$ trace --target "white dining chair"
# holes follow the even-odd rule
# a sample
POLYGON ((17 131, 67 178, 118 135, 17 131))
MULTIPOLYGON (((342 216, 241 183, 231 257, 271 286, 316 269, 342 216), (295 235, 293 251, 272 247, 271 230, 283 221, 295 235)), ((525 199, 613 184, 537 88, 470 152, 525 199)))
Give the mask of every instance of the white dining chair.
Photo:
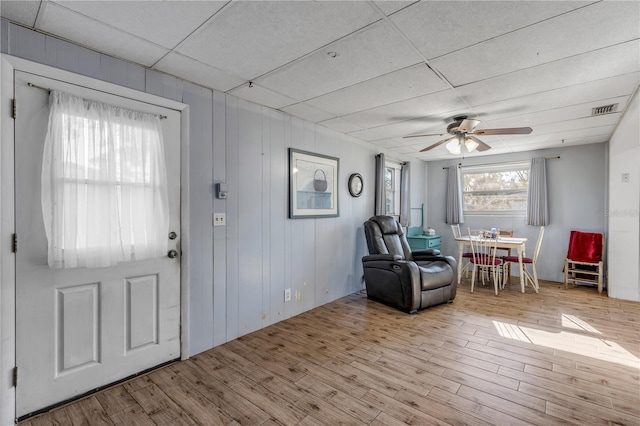
MULTIPOLYGON (((464 245, 463 252, 461 258, 457 261, 463 262, 461 268, 461 273, 465 273, 465 278, 468 278, 468 275, 470 264, 469 260, 472 256, 472 254, 470 246, 464 245)), ((459 224, 453 224, 449 226, 451 226, 452 232, 454 236, 454 240, 461 237, 461 233, 459 224)))
POLYGON ((498 295, 498 290, 501 284, 502 275, 501 270, 502 260, 496 257, 497 238, 484 238, 485 230, 474 230, 468 229, 472 251, 472 256, 469 260, 472 266, 471 293, 473 293, 476 276, 479 272, 483 286, 485 282, 485 279, 493 281, 495 294, 498 295))
MULTIPOLYGON (((524 253, 522 258, 523 268, 523 272, 526 284, 531 284, 535 291, 539 292, 539 285, 536 267, 537 260, 540 252, 545 229, 543 225, 540 229, 538 239, 535 246, 534 253, 532 258, 526 257, 524 253), (531 272, 527 269, 527 265, 531 265, 531 272)), ((503 262, 518 263, 519 261, 518 256, 503 256, 502 258, 503 262)), ((507 282, 508 278, 506 274, 506 268, 503 268, 504 272, 503 283, 507 282)))

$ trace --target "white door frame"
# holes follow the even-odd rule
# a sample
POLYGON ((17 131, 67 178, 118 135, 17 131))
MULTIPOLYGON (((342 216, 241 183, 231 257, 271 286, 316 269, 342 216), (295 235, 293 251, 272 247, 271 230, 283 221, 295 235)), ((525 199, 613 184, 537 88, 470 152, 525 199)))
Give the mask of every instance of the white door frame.
MULTIPOLYGON (((48 66, 8 55, 2 54, 0 58, 0 426, 9 426, 15 423, 16 394, 13 385, 13 370, 16 364, 16 325, 15 288, 16 284, 15 257, 12 248, 12 236, 15 232, 14 153, 14 121, 12 117, 12 100, 14 96, 14 71, 18 70, 45 76, 49 78, 72 82, 78 85, 179 111, 181 115, 181 197, 181 275, 180 279, 181 315, 180 323, 181 335, 181 359, 187 359, 189 355, 188 313, 189 289, 188 253, 189 241, 189 105, 48 66)), ((18 114, 20 109, 18 100, 18 114)))

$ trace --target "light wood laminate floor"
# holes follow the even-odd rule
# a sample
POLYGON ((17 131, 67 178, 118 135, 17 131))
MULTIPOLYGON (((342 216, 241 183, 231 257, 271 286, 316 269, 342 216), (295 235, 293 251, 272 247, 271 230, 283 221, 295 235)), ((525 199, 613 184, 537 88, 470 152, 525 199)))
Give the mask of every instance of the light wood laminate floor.
POLYGON ((225 425, 341 425, 433 425, 518 425, 523 424, 640 425, 640 304, 599 296, 594 288, 561 289, 562 284, 541 282, 540 293, 520 293, 516 278, 507 289, 495 297, 492 286, 479 287, 470 295, 469 282, 463 280, 454 303, 430 308, 411 316, 367 299, 364 294, 355 294, 245 336, 191 358, 160 369, 20 423, 24 426, 53 425, 225 425))

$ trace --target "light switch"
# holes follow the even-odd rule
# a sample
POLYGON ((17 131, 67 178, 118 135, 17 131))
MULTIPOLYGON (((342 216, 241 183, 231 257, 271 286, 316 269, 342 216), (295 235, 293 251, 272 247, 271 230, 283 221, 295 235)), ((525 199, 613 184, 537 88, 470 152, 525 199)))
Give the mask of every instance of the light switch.
POLYGON ((629 173, 622 173, 621 178, 622 183, 629 183, 630 177, 629 173))

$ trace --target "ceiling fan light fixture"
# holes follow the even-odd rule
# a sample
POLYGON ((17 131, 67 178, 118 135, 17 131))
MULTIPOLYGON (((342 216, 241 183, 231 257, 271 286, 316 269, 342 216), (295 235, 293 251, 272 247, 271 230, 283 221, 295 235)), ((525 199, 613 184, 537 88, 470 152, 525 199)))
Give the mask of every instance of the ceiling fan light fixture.
POLYGON ((469 139, 466 139, 465 142, 465 146, 468 152, 474 152, 479 145, 479 144, 473 140, 469 139))
POLYGON ((457 155, 461 154, 461 147, 459 141, 457 137, 455 137, 451 139, 450 140, 445 146, 450 153, 454 155, 457 155))

